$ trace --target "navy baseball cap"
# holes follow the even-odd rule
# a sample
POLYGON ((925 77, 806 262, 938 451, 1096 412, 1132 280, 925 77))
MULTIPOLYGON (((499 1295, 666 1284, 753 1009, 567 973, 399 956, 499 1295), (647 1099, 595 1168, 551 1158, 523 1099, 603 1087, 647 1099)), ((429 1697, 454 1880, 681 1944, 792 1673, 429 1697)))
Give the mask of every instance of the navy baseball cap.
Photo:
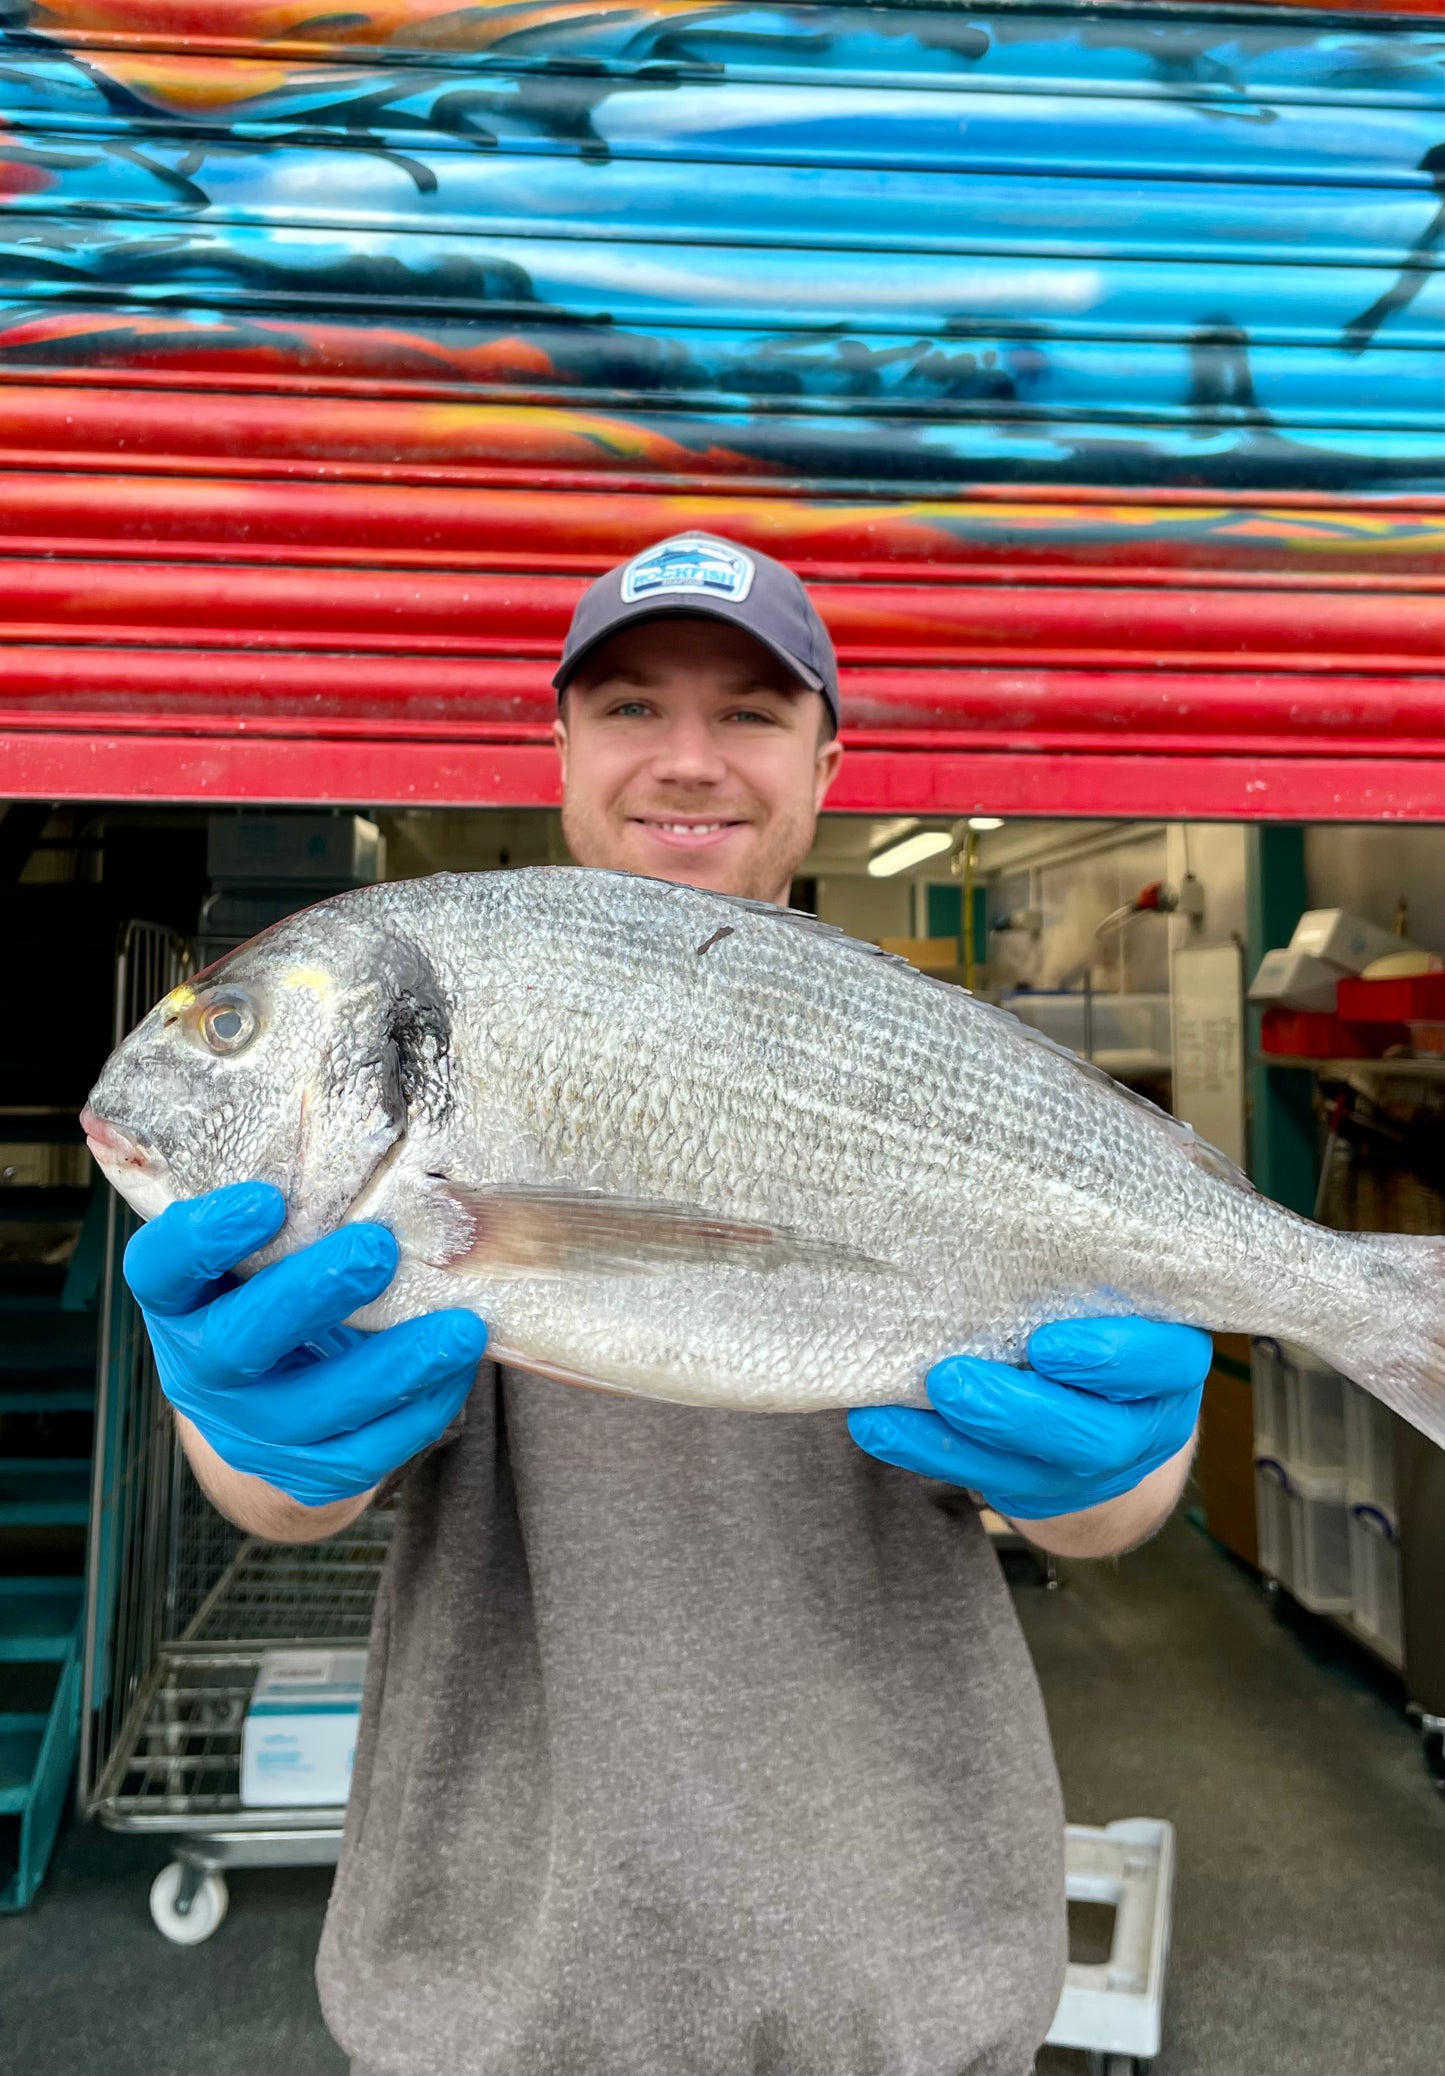
POLYGON ((553 683, 560 695, 583 660, 618 630, 655 618, 683 615, 716 619, 737 625, 757 639, 804 685, 823 694, 836 729, 840 718, 836 655, 828 633, 799 576, 771 557, 716 536, 690 531, 656 543, 590 584, 576 607, 553 683))

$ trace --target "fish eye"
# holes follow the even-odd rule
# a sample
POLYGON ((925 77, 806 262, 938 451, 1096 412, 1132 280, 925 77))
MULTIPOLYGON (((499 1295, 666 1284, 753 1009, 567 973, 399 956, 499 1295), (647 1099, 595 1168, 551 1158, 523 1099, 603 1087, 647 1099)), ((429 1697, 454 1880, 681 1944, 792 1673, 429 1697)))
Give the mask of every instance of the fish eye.
POLYGON ((198 1020, 200 1033, 208 1049, 218 1054, 234 1054, 244 1049, 256 1035, 259 1022, 254 1006, 245 996, 238 993, 227 993, 213 998, 203 1009, 198 1020))

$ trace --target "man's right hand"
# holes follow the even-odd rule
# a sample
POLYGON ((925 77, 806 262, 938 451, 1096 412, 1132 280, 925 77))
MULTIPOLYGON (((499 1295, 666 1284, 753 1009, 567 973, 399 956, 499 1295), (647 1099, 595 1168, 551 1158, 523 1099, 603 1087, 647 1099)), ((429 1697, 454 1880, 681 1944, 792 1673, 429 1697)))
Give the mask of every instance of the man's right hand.
POLYGON ((165 1396, 230 1468, 260 1479, 304 1506, 318 1507, 361 1495, 443 1433, 469 1394, 488 1337, 482 1320, 462 1309, 432 1313, 372 1335, 341 1323, 386 1288, 398 1264, 397 1242, 383 1226, 347 1225, 239 1283, 232 1270, 279 1232, 286 1212, 281 1192, 267 1183, 240 1183, 173 1205, 134 1235, 126 1250, 124 1275, 143 1312, 165 1396))

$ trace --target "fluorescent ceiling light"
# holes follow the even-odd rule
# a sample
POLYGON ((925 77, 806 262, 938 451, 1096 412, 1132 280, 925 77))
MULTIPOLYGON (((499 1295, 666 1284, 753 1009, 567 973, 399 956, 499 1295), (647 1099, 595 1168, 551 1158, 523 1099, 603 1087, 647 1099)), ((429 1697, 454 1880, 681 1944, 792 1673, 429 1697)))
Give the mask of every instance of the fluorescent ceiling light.
POLYGON ((972 831, 980 833, 992 832, 1004 826, 1004 819, 999 817, 983 816, 968 817, 968 828, 972 831))
POLYGON ((953 839, 948 831, 934 830, 917 832, 884 849, 868 860, 868 875, 876 877, 892 876, 950 848, 953 839))

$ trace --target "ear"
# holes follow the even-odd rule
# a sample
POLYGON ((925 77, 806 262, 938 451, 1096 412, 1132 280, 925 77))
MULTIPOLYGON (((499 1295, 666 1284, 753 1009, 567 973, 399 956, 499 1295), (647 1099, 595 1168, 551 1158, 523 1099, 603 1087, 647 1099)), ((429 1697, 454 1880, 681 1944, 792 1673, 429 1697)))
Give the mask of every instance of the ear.
POLYGON ((828 792, 836 777, 844 755, 843 746, 836 736, 819 746, 815 765, 814 784, 814 802, 815 812, 821 811, 828 792))

